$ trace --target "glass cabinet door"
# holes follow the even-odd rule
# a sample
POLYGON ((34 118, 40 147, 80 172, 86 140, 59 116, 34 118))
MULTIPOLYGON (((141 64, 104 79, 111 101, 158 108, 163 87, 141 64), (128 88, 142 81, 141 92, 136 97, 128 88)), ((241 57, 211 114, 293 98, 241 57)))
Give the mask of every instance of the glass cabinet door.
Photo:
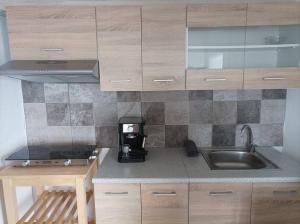
POLYGON ((187 37, 188 42, 187 45, 187 69, 237 69, 244 68, 245 40, 246 27, 215 27, 213 28, 188 28, 187 37))
POLYGON ((275 68, 296 67, 300 67, 300 25, 286 25, 282 26, 259 26, 247 27, 246 34, 245 59, 245 68, 275 68))

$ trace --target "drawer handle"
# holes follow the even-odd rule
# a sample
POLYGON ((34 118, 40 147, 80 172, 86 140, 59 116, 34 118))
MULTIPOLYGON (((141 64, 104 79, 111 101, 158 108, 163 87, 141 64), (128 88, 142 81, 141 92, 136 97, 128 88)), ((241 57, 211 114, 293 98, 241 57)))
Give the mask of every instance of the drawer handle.
POLYGON ((54 51, 52 52, 59 51, 64 51, 64 49, 62 48, 41 48, 40 51, 48 51, 46 52, 54 51))
POLYGON ((177 195, 176 192, 152 192, 152 195, 157 196, 176 196, 177 195))
POLYGON ((108 195, 128 195, 128 192, 106 192, 103 194, 108 195))
POLYGON ((262 79, 266 81, 271 80, 285 80, 288 78, 282 77, 265 77, 262 79))
POLYGON ((229 195, 233 194, 233 191, 226 191, 216 192, 212 191, 214 192, 209 192, 209 195, 212 196, 220 196, 229 195))
POLYGON ((297 191, 296 190, 293 190, 289 191, 273 191, 273 194, 276 195, 292 195, 297 194, 297 191))
POLYGON ((153 82, 173 82, 176 80, 172 79, 154 79, 153 82))
POLYGON ((110 80, 111 83, 118 83, 127 82, 131 82, 131 80, 129 79, 126 79, 122 80, 110 80))
POLYGON ((227 81, 227 79, 225 78, 208 78, 204 79, 206 82, 210 82, 219 81, 227 81))

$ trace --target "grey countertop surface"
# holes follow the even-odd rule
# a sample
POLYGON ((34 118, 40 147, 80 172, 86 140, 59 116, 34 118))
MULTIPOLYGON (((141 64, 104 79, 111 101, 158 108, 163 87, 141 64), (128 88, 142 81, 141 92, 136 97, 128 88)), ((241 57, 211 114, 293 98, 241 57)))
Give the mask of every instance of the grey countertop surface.
POLYGON ((289 157, 271 148, 262 148, 257 151, 281 168, 277 169, 245 170, 211 170, 200 153, 198 157, 191 158, 186 157, 182 148, 160 148, 156 149, 150 149, 146 161, 142 163, 117 163, 117 149, 110 149, 100 166, 96 176, 93 179, 93 183, 190 183, 199 183, 203 182, 207 183, 226 182, 300 182, 300 164, 289 157))

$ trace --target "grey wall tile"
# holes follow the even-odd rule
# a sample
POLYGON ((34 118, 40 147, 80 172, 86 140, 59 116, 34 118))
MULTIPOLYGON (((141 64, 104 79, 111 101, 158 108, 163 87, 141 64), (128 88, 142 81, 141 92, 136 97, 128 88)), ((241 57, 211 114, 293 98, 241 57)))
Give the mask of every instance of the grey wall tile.
POLYGON ((254 123, 260 123, 260 115, 261 105, 261 101, 255 100, 249 100, 247 101, 238 101, 237 104, 237 110, 238 116, 237 121, 239 124, 254 123))
POLYGON ((165 145, 165 126, 163 125, 145 125, 144 128, 145 133, 147 136, 146 141, 145 143, 146 147, 164 147, 165 145))
POLYGON ((48 143, 48 134, 47 127, 28 127, 26 128, 27 140, 27 144, 30 145, 47 145, 48 143))
POLYGON ((117 125, 118 121, 117 107, 117 103, 94 103, 94 117, 95 125, 98 126, 112 126, 117 125))
POLYGON ((117 104, 118 118, 124 117, 127 116, 127 117, 134 116, 141 116, 141 103, 139 102, 118 102, 117 104))
POLYGON ((241 101, 250 100, 261 100, 262 98, 262 90, 238 90, 237 93, 237 100, 241 101))
MULTIPOLYGON (((246 144, 247 139, 247 135, 248 134, 244 133, 242 135, 241 130, 243 126, 241 123, 241 125, 237 125, 236 130, 236 138, 235 145, 238 147, 244 147, 246 144)), ((260 124, 247 124, 251 127, 253 134, 253 138, 254 144, 259 145, 260 145, 260 124)))
POLYGON ((147 125, 158 125, 165 124, 165 107, 164 103, 160 102, 143 102, 142 105, 142 115, 147 125))
POLYGON ((72 144, 72 140, 71 127, 69 126, 58 126, 60 127, 54 126, 50 126, 48 127, 47 128, 47 140, 48 144, 52 145, 68 145, 72 144))
POLYGON ((48 103, 67 103, 69 102, 68 89, 68 85, 66 84, 54 84, 46 83, 44 84, 45 98, 45 102, 48 103))
POLYGON ((263 146, 283 146, 283 126, 280 124, 272 124, 270 125, 266 124, 260 126, 260 145, 263 146))
POLYGON ((25 103, 24 105, 25 119, 27 128, 28 127, 46 127, 47 125, 47 118, 46 105, 43 103, 25 103))
POLYGON ((189 122, 189 104, 187 101, 184 101, 180 102, 166 102, 165 105, 165 123, 169 125, 174 125, 178 124, 179 125, 188 124, 189 122))
POLYGON ((263 99, 286 99, 287 90, 285 89, 265 89, 267 90, 263 90, 262 93, 263 99))
POLYGON ((213 100, 213 91, 211 90, 193 90, 189 91, 189 100, 213 100))
POLYGON ((165 136, 166 140, 165 141, 166 147, 183 147, 184 143, 185 140, 188 139, 188 126, 186 125, 166 125, 165 130, 165 136))
POLYGON ((119 91, 121 92, 117 92, 117 98, 118 102, 140 102, 141 100, 141 92, 133 91, 119 91))
POLYGON ((93 104, 89 103, 82 103, 78 104, 70 104, 71 118, 71 125, 74 126, 89 126, 94 125, 93 108, 93 104))
POLYGON ((71 126, 72 136, 72 140, 73 144, 82 144, 95 145, 96 143, 95 131, 95 127, 93 126, 73 126, 72 128, 71 126))
POLYGON ((209 101, 205 100, 207 101, 190 101, 189 103, 189 107, 190 117, 189 115, 190 120, 190 124, 208 124, 212 122, 212 111, 213 113, 212 102, 214 101, 209 101))
POLYGON ((100 89, 99 84, 70 84, 69 86, 70 102, 73 103, 87 103, 98 102, 107 103, 116 102, 117 99, 116 92, 101 92, 100 89))
POLYGON ((153 91, 143 91, 145 92, 141 92, 141 96, 142 102, 159 102, 178 101, 184 101, 188 100, 188 92, 186 91, 159 91, 161 92, 153 91))
POLYGON ((47 122, 49 126, 69 126, 70 124, 70 113, 69 106, 68 104, 60 103, 48 103, 47 105, 46 103, 47 115, 47 122))
POLYGON ((215 90, 217 91, 213 91, 213 100, 216 101, 236 101, 237 99, 237 90, 215 90))
POLYGON ((214 125, 213 128, 213 132, 212 145, 216 147, 225 146, 234 146, 235 144, 235 139, 236 129, 235 125, 214 125))
POLYGON ((101 147, 118 147, 119 143, 118 142, 118 127, 116 126, 104 126, 102 127, 96 127, 96 143, 101 147))
POLYGON ((213 123, 216 124, 236 124, 237 120, 237 102, 235 101, 214 101, 213 104, 213 123))
POLYGON ((44 84, 42 83, 38 83, 32 82, 22 81, 22 85, 23 101, 25 103, 44 103, 45 101, 44 88, 44 84))
POLYGON ((198 147, 211 147, 212 145, 212 125, 210 124, 203 124, 201 125, 189 125, 188 130, 188 137, 191 141, 192 139, 198 147))
POLYGON ((285 116, 286 102, 285 100, 264 100, 262 101, 261 102, 261 123, 266 124, 275 124, 280 123, 280 124, 284 123, 285 116))

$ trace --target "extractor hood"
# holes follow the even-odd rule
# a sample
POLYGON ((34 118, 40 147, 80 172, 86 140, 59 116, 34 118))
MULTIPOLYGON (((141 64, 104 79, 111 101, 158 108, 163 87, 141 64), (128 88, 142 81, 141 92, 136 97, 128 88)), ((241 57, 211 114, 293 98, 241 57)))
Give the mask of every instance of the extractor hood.
POLYGON ((5 64, 0 67, 0 76, 6 76, 17 79, 35 82, 56 83, 99 83, 98 60, 56 60, 58 61, 50 60, 11 60, 5 64))

